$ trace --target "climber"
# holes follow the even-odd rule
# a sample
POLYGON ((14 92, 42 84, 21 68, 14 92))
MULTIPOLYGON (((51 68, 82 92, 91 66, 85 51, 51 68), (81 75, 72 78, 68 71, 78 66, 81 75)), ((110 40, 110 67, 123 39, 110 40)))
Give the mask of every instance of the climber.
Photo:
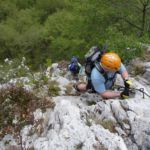
POLYGON ((79 80, 79 76, 78 76, 81 69, 81 64, 79 62, 77 57, 73 56, 69 65, 68 64, 68 69, 71 73, 72 76, 74 80, 78 81, 79 80))
POLYGON ((125 67, 121 62, 121 60, 119 56, 115 53, 113 52, 109 52, 102 55, 99 62, 97 63, 95 63, 95 65, 91 72, 90 79, 89 81, 88 79, 88 83, 80 82, 75 85, 76 90, 82 92, 84 92, 90 89, 94 92, 99 93, 102 98, 107 99, 116 98, 120 98, 124 99, 129 97, 129 88, 132 83, 129 79, 129 76, 127 71, 125 67), (116 79, 116 77, 117 73, 121 74, 122 78, 124 81, 124 83, 125 87, 123 92, 115 91, 112 90, 112 88, 116 79))

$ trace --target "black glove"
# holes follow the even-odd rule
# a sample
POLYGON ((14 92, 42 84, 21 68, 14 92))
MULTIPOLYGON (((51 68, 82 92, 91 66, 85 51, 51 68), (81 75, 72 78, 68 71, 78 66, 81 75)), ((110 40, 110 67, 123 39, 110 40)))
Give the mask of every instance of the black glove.
POLYGON ((131 80, 127 79, 125 80, 124 81, 125 88, 130 88, 130 87, 132 84, 131 80))
POLYGON ((123 99, 127 99, 129 96, 129 88, 127 88, 125 87, 123 92, 121 92, 120 97, 123 99))

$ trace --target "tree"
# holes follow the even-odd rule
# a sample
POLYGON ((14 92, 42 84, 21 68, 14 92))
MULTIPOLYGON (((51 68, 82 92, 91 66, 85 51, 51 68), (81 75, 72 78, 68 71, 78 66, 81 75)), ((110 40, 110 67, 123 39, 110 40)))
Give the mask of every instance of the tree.
POLYGON ((130 28, 131 26, 132 32, 135 28, 137 32, 138 30, 138 36, 142 36, 146 33, 149 32, 150 28, 150 17, 149 19, 150 11, 150 0, 127 0, 121 1, 117 0, 113 0, 108 2, 110 7, 111 7, 112 11, 116 13, 113 14, 115 15, 114 18, 121 23, 122 22, 123 22, 127 23, 129 27, 128 28, 131 32, 130 28))

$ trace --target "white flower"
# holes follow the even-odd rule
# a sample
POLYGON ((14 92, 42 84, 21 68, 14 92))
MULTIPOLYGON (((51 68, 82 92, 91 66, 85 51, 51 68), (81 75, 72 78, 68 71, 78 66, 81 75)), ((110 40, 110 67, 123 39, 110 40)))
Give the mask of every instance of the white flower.
POLYGON ((21 66, 19 64, 18 69, 21 69, 21 66))
POLYGON ((18 120, 16 114, 15 117, 12 122, 13 124, 17 124, 18 120))
POLYGON ((26 68, 24 69, 29 70, 29 67, 27 66, 24 67, 26 68))
POLYGON ((24 62, 21 62, 21 66, 24 66, 24 62))
POLYGON ((22 61, 25 61, 27 59, 24 57, 22 57, 22 61))
POLYGON ((4 61, 4 62, 8 62, 9 60, 7 57, 4 61))
POLYGON ((8 61, 8 63, 10 66, 13 62, 14 61, 8 61))

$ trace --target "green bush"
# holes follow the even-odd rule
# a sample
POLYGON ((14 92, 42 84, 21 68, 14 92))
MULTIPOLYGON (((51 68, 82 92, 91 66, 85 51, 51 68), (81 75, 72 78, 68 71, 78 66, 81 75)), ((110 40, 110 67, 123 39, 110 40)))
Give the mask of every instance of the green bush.
POLYGON ((110 27, 107 29, 106 38, 107 36, 106 40, 102 40, 109 45, 108 50, 109 51, 113 51, 119 54, 124 62, 126 63, 135 58, 139 56, 142 56, 143 52, 142 45, 139 39, 138 39, 134 36, 132 35, 128 36, 123 34, 123 33, 118 31, 115 27, 110 27))
POLYGON ((102 45, 106 42, 109 46, 109 50, 119 53, 123 60, 127 62, 136 57, 142 55, 143 51, 141 47, 141 43, 149 43, 150 36, 150 32, 148 32, 148 16, 145 17, 145 29, 144 34, 142 34, 140 18, 142 15, 142 11, 137 17, 134 9, 137 4, 132 1, 126 4, 126 9, 123 3, 118 2, 114 3, 110 1, 100 1, 92 0, 94 1, 87 0, 84 2, 79 1, 59 0, 28 0, 24 1, 20 0, 6 0, 4 1, 0 1, 0 49, 0 55, 1 61, 6 58, 13 59, 25 56, 28 60, 30 67, 35 70, 39 69, 39 65, 47 64, 46 59, 51 59, 52 63, 64 59, 69 60, 73 55, 78 56, 82 59, 84 59, 84 54, 94 45, 102 45), (129 22, 121 17, 126 16, 129 22))
POLYGON ((57 82, 55 81, 50 81, 48 84, 48 92, 49 96, 58 96, 59 94, 60 89, 57 82))
POLYGON ((14 78, 25 77, 29 75, 30 74, 30 70, 28 66, 26 64, 26 58, 24 57, 23 56, 22 60, 18 59, 13 60, 5 59, 3 65, 0 65, 1 72, 0 73, 0 79, 1 83, 5 83, 14 78))

